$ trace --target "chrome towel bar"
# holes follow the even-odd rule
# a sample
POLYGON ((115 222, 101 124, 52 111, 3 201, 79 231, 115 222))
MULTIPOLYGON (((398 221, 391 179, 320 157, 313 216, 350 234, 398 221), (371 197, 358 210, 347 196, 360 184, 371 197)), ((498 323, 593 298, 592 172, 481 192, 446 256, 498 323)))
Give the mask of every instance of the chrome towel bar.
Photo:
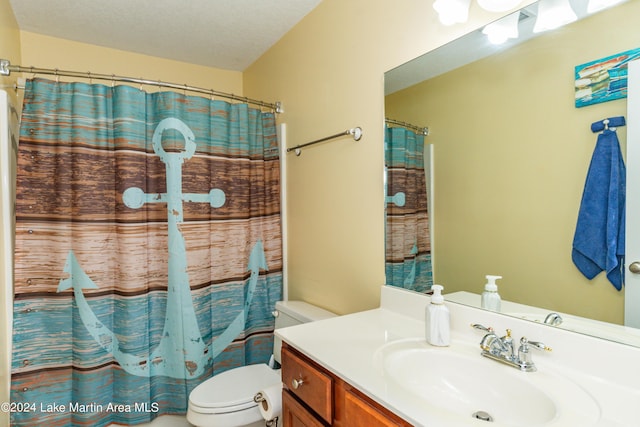
POLYGON ((296 147, 287 148, 286 152, 295 151, 296 156, 300 156, 302 148, 332 139, 347 135, 352 135, 355 141, 359 141, 361 139, 363 132, 360 127, 354 127, 356 128, 349 129, 339 133, 316 140, 306 143, 295 146, 296 147))

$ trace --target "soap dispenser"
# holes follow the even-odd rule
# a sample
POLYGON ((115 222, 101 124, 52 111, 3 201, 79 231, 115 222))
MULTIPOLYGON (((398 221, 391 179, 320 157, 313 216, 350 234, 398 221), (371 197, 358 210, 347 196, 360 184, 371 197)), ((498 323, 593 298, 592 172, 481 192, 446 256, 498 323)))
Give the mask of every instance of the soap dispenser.
POLYGON ((450 343, 450 315, 449 310, 444 303, 444 298, 441 293, 444 287, 436 284, 432 286, 433 293, 430 304, 426 308, 425 318, 426 334, 426 339, 429 344, 436 346, 448 346, 450 343))
POLYGON ((481 308, 499 312, 501 309, 501 298, 498 292, 498 288, 496 282, 497 279, 501 279, 503 276, 486 275, 487 282, 485 286, 484 290, 481 296, 481 308))

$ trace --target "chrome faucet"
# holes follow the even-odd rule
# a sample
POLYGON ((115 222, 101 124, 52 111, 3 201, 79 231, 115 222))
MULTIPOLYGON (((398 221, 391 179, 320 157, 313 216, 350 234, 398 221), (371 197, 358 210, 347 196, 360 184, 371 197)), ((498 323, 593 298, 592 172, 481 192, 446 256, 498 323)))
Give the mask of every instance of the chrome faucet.
POLYGON ((481 355, 516 368, 529 373, 537 370, 532 360, 530 349, 532 347, 541 350, 550 351, 552 349, 540 342, 530 341, 525 337, 520 338, 520 345, 516 353, 510 329, 506 329, 506 335, 502 337, 498 337, 495 333, 492 328, 477 324, 471 324, 472 327, 486 332, 481 341, 480 346, 482 350, 481 355))

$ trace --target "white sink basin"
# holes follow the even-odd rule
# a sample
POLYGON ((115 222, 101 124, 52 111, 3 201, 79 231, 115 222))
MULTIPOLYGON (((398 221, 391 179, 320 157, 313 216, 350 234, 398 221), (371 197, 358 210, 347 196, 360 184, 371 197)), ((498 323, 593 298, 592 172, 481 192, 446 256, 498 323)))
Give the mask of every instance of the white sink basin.
POLYGON ((493 427, 500 426, 527 427, 532 426, 585 427, 596 426, 601 416, 600 408, 590 395, 572 381, 541 368, 536 372, 522 372, 517 369, 480 356, 480 350, 454 341, 451 346, 442 348, 430 346, 422 340, 411 339, 398 341, 383 346, 375 355, 374 362, 381 371, 389 386, 408 394, 409 398, 423 400, 422 404, 429 407, 429 411, 444 421, 458 421, 460 425, 493 427), (492 418, 492 423, 480 419, 488 415, 492 418))

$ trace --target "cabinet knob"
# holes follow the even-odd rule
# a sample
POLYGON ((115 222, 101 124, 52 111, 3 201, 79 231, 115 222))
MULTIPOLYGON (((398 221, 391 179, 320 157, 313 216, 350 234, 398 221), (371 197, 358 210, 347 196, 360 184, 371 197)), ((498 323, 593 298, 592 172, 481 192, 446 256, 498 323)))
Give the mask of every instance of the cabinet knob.
POLYGON ((631 273, 638 274, 640 273, 640 262, 636 262, 638 261, 634 262, 629 265, 629 270, 631 273))
POLYGON ((300 379, 293 379, 291 383, 293 389, 297 389, 302 386, 302 385, 304 382, 302 378, 298 378, 300 379))

